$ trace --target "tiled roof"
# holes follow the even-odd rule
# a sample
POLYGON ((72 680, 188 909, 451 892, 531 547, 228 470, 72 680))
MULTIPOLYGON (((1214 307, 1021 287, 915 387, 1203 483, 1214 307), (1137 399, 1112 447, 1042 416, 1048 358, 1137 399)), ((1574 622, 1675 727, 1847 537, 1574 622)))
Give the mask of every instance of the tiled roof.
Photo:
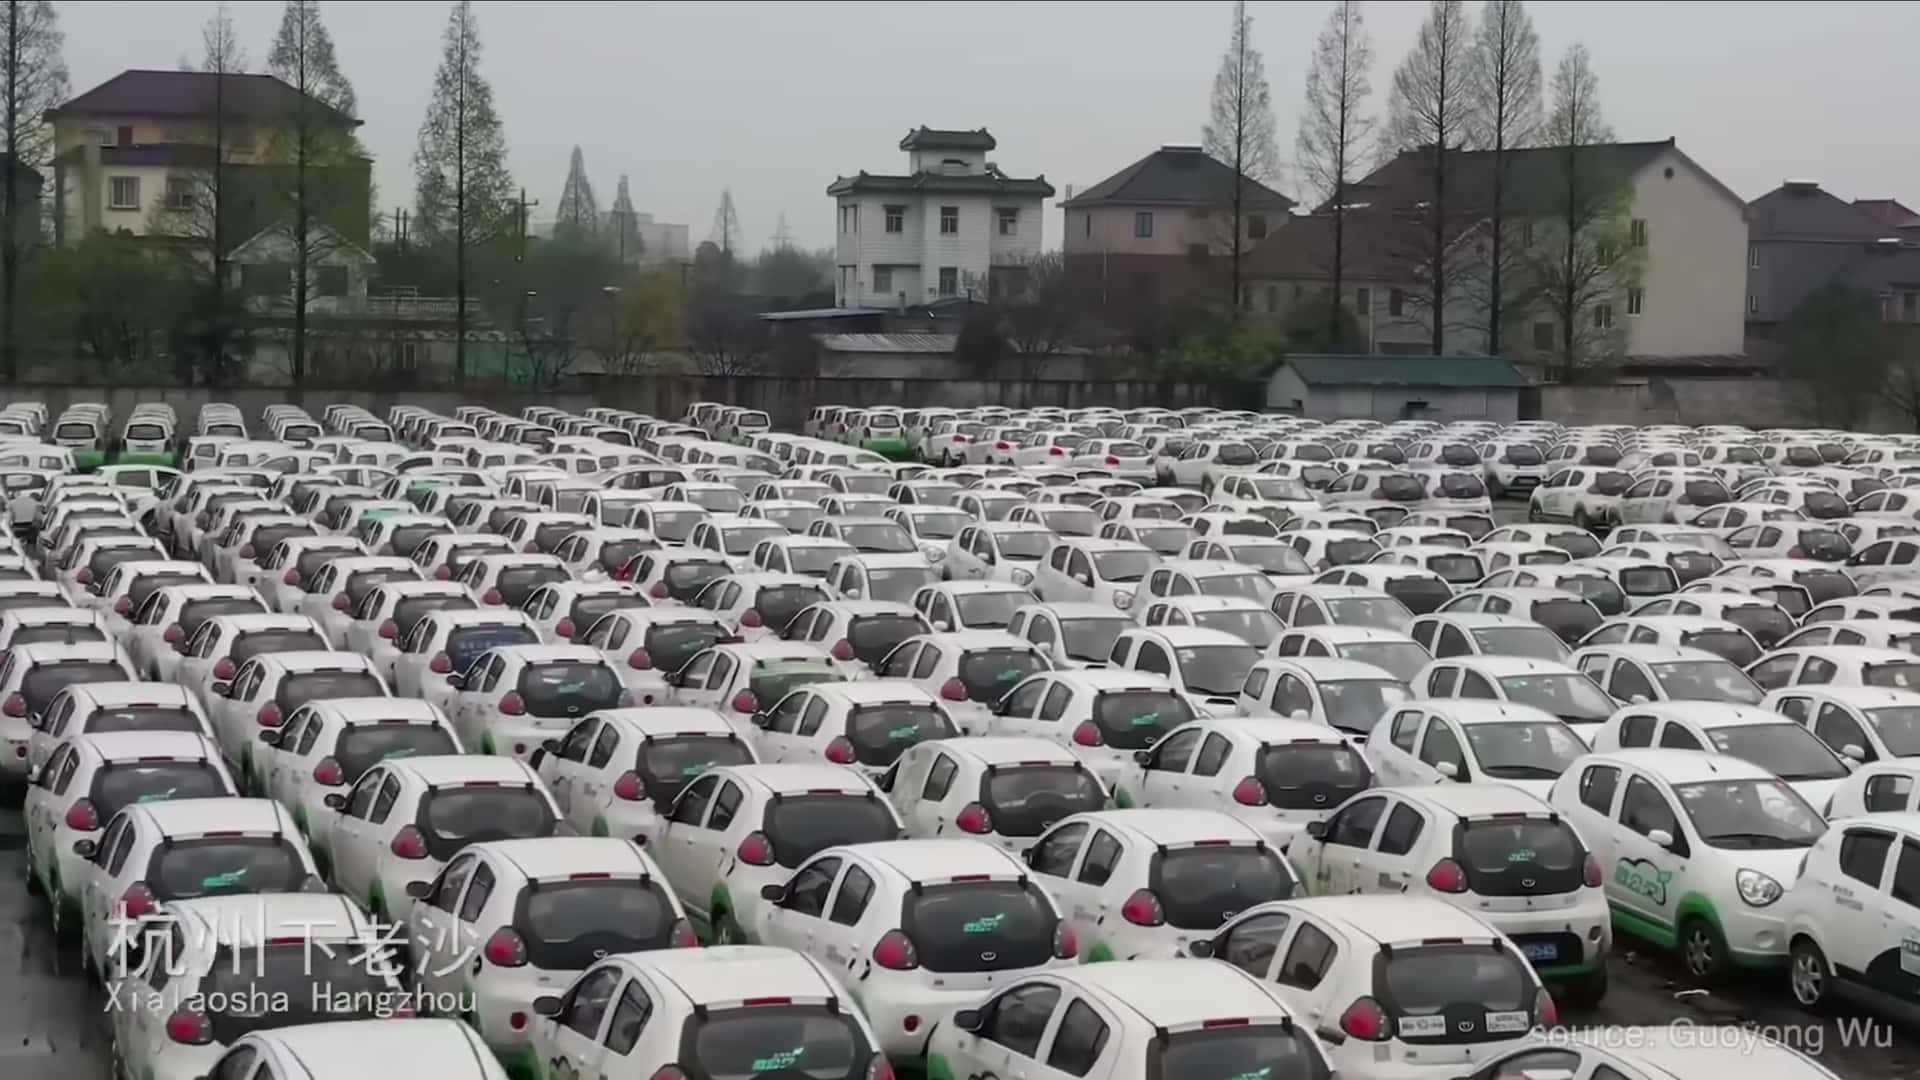
MULTIPOLYGON (((1343 278, 1348 281, 1406 281, 1413 258, 1407 253, 1418 249, 1417 225, 1395 215, 1349 212, 1343 228, 1343 278)), ((1245 272, 1249 278, 1320 279, 1331 275, 1335 217, 1330 214, 1293 215, 1248 255, 1245 272)))
POLYGON ((1042 176, 1029 179, 1014 178, 993 174, 956 175, 925 172, 907 175, 886 175, 862 172, 851 177, 841 177, 828 187, 827 193, 831 196, 859 193, 941 193, 1003 195, 1016 195, 1046 198, 1054 195, 1054 188, 1042 176))
POLYGON ((1750 238, 1755 242, 1794 240, 1815 241, 1872 241, 1888 233, 1889 229, 1864 208, 1847 203, 1813 183, 1788 182, 1749 203, 1750 238))
MULTIPOLYGON (((48 111, 48 119, 66 116, 142 116, 187 118, 208 116, 213 112, 216 76, 210 72, 130 69, 48 111)), ((254 120, 283 119, 298 109, 299 91, 274 76, 263 74, 229 74, 220 90, 222 109, 229 116, 254 120)), ((318 110, 316 118, 356 127, 360 122, 317 100, 309 99, 309 108, 318 110)))
POLYGON ((1896 228, 1905 228, 1920 224, 1920 215, 1896 199, 1885 198, 1881 199, 1854 199, 1852 205, 1876 219, 1884 225, 1896 228))
MULTIPOLYGON (((1368 209, 1406 209, 1432 198, 1432 151, 1421 149, 1404 151, 1348 189, 1347 205, 1368 204, 1368 209)), ((1563 182, 1566 150, 1555 146, 1506 151, 1503 202, 1506 212, 1518 215, 1546 212, 1563 182)), ((1495 156, 1491 151, 1455 151, 1446 155, 1449 188, 1461 202, 1456 204, 1462 216, 1476 216, 1490 202, 1495 156)), ((1649 142, 1595 144, 1578 151, 1595 175, 1625 182, 1665 153, 1675 150, 1675 143, 1671 139, 1649 142)))
MULTIPOLYGON (((1168 147, 1159 149, 1062 203, 1065 208, 1079 208, 1097 204, 1138 205, 1213 206, 1230 202, 1234 189, 1234 169, 1204 153, 1199 147, 1168 147)), ((1259 183, 1250 181, 1243 197, 1246 205, 1254 210, 1288 212, 1295 201, 1259 183)))
POLYGON ((920 147, 982 150, 990 151, 996 148, 997 142, 984 127, 976 130, 931 129, 923 125, 909 132, 899 143, 900 150, 912 150, 920 147))
POLYGON ((1467 356, 1421 356, 1399 357, 1364 355, 1288 355, 1284 361, 1306 384, 1318 386, 1360 385, 1382 386, 1522 388, 1531 384, 1513 364, 1497 357, 1467 356))

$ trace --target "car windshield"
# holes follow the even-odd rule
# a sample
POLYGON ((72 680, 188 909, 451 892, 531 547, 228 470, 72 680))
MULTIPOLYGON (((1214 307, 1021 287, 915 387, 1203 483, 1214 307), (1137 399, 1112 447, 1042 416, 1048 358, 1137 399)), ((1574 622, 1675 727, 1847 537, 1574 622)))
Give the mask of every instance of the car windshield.
POLYGON ((1332 622, 1337 625, 1372 627, 1403 632, 1411 627, 1414 617, 1412 613, 1405 605, 1390 597, 1366 596, 1329 597, 1324 602, 1329 611, 1332 622))
POLYGON ((1572 761, 1587 752, 1587 747, 1563 722, 1482 722, 1462 726, 1481 771, 1491 778, 1522 780, 1551 780, 1561 775, 1572 761))
POLYGON ((602 878, 584 875, 579 879, 541 880, 530 883, 519 895, 512 924, 522 938, 529 964, 545 970, 583 970, 607 955, 669 947, 677 915, 664 883, 650 878, 602 878))
POLYGON ((954 596, 953 600, 958 613, 960 625, 968 629, 1005 629, 1010 622, 1014 613, 1035 600, 1029 592, 1009 590, 962 594, 954 596))
POLYGON ((1189 527, 1182 525, 1152 526, 1135 522, 1131 527, 1132 539, 1160 555, 1177 555, 1191 542, 1195 534, 1189 527))
POLYGON ((1682 806, 1705 843, 1713 847, 1738 850, 1810 848, 1826 830, 1826 822, 1788 785, 1779 779, 1754 779, 1688 783, 1673 786, 1682 806))
POLYGON ((1863 711, 1892 757, 1905 757, 1920 756, 1920 707, 1905 706, 1869 708, 1863 711))
POLYGON ((826 847, 893 840, 900 832, 884 801, 872 795, 812 792, 801 795, 776 795, 766 811, 762 830, 767 836, 778 864, 790 871, 826 847))
POLYGON ((1326 811, 1372 784, 1373 774, 1363 758, 1348 745, 1338 742, 1323 743, 1301 740, 1287 743, 1262 745, 1255 761, 1255 773, 1265 792, 1269 804, 1275 808, 1326 811))
POLYGON ((1032 648, 998 648, 972 649, 962 654, 958 664, 958 678, 965 688, 969 700, 991 705, 996 703, 1017 684, 1034 673, 1050 669, 1048 662, 1032 648))
POLYGON ((1819 738, 1806 728, 1794 723, 1784 721, 1779 723, 1747 724, 1707 729, 1706 734, 1718 751, 1758 764, 1781 779, 1789 782, 1840 779, 1850 774, 1842 762, 1819 738))
POLYGON ((213 764, 204 760, 179 761, 127 761, 106 763, 95 773, 88 796, 97 809, 101 821, 106 821, 129 805, 183 799, 227 796, 235 793, 213 764))
POLYGON ((747 688, 762 705, 770 706, 796 688, 817 683, 846 681, 846 677, 825 660, 789 659, 785 660, 759 661, 750 675, 747 688))
MULTIPOLYGON (((1764 695, 1763 691, 1737 667, 1723 660, 1655 663, 1650 665, 1656 680, 1667 698, 1674 700, 1726 701, 1741 704, 1758 705, 1764 695)), ((1914 670, 1920 673, 1920 665, 1914 665, 1914 670)))
POLYGON ((689 510, 659 510, 650 515, 651 531, 658 540, 673 543, 683 542, 697 525, 709 516, 704 512, 689 510))
POLYGON ((1237 573, 1209 574, 1198 577, 1199 591, 1203 596, 1238 598, 1256 601, 1265 604, 1274 594, 1276 588, 1270 579, 1260 573, 1237 573))
POLYGON ((737 556, 748 554, 760 542, 789 535, 784 525, 776 523, 762 526, 740 524, 728 526, 720 532, 726 554, 737 556))
MULTIPOLYGON (((385 1019, 404 1003, 402 990, 383 970, 377 956, 352 940, 301 939, 240 947, 225 946, 216 951, 194 996, 209 1003, 205 1014, 214 1043, 230 1044, 248 1033, 304 1024, 385 1019)), ((329 923, 320 927, 346 929, 346 925, 329 923)))
POLYGON ((460 752, 448 729, 439 724, 396 721, 352 724, 341 732, 332 754, 342 769, 346 784, 353 784, 373 765, 392 758, 456 754, 460 752))
POLYGON ((1106 794, 1097 779, 1084 767, 1073 764, 1021 763, 996 765, 989 769, 981 787, 983 805, 988 811, 994 831, 1003 836, 1033 837, 1041 834, 1057 822, 1074 814, 1099 810, 1106 804, 1106 794))
POLYGON ((1323 681, 1318 684, 1327 721, 1330 726, 1349 733, 1364 735, 1370 732, 1380 718, 1391 708, 1411 698, 1407 684, 1396 680, 1352 679, 1323 681))
POLYGON ((1250 645, 1211 645, 1175 648, 1177 665, 1187 689, 1193 692, 1216 697, 1232 697, 1238 694, 1245 681, 1248 672, 1259 657, 1258 651, 1250 645))
POLYGON ((855 553, 850 546, 836 543, 820 544, 794 545, 785 549, 785 555, 790 572, 823 579, 835 561, 855 553))
POLYGON ((522 670, 516 687, 528 715, 547 718, 580 716, 602 709, 613 708, 621 704, 623 692, 619 678, 604 661, 558 660, 532 663, 522 670))
POLYGON ((870 589, 870 600, 906 603, 920 587, 933 583, 937 578, 936 572, 926 567, 872 568, 867 573, 870 589))
POLYGON ((1190 616, 1196 626, 1232 634, 1258 649, 1264 650, 1283 628, 1281 622, 1267 608, 1253 609, 1235 609, 1192 612, 1190 616))
POLYGON ((1297 551, 1283 543, 1269 544, 1240 544, 1232 549, 1234 559, 1268 573, 1306 575, 1313 573, 1313 569, 1297 551))
POLYGON ((22 678, 19 689, 30 716, 41 716, 54 697, 67 686, 85 684, 127 681, 133 676, 117 662, 76 660, 40 664, 29 669, 22 678))
POLYGON ((1863 664, 1861 679, 1864 685, 1905 690, 1920 689, 1920 663, 1901 661, 1863 664))
POLYGON ((1090 537, 1094 535, 1100 523, 1099 518, 1089 509, 1063 505, 1037 508, 1036 512, 1047 528, 1058 535, 1069 536, 1090 537))
POLYGON ((1060 620, 1064 651, 1069 658, 1077 661, 1101 663, 1107 659, 1120 632, 1132 625, 1131 621, 1121 617, 1108 618, 1093 617, 1060 620))
POLYGON ((1186 1030, 1150 1044, 1142 1080, 1190 1080, 1194 1078, 1223 1078, 1227 1080, 1266 1080, 1280 1076, 1293 1080, 1328 1080, 1331 1075, 1325 1054, 1310 1042, 1303 1027, 1293 1024, 1256 1023, 1251 1025, 1186 1030))
POLYGON ((698 1012, 686 1022, 687 1030, 680 1038, 688 1075, 725 1080, 756 1078, 776 1080, 852 1080, 865 1075, 874 1054, 854 1017, 843 1007, 814 1004, 747 1007, 698 1012))
POLYGON ((1157 556, 1151 551, 1122 550, 1095 553, 1092 558, 1100 580, 1109 583, 1131 583, 1141 581, 1153 566, 1157 556))
POLYGON ((1214 930, 1234 914, 1265 902, 1287 899, 1294 892, 1294 880, 1278 853, 1264 845, 1232 846, 1206 843, 1159 852, 1149 865, 1148 888, 1160 899, 1167 926, 1189 930, 1214 930))
POLYGON ((301 891, 310 874, 294 842, 277 836, 210 836, 202 838, 175 839, 156 848, 144 878, 158 900, 183 900, 211 896, 301 891))
POLYGON ((1432 658, 1426 650, 1413 641, 1357 641, 1337 645, 1336 650, 1341 658, 1369 664, 1386 670, 1404 682, 1411 682, 1417 674, 1432 658))
POLYGON ((930 972, 968 972, 1001 971, 1042 966, 1052 961, 1054 936, 1060 920, 1044 890, 1024 877, 1014 880, 964 881, 915 887, 905 896, 901 927, 916 947, 922 966, 930 972))
POLYGON ((1499 680, 1507 701, 1536 707, 1567 722, 1598 722, 1606 720, 1615 709, 1612 700, 1585 675, 1574 673, 1542 673, 1507 677, 1499 680))
POLYGON ((1562 662, 1570 655, 1562 639, 1552 631, 1541 627, 1516 626, 1479 628, 1471 631, 1480 652, 1487 655, 1524 657, 1562 662))
POLYGON ((1185 512, 1182 506, 1169 500, 1153 499, 1141 499, 1133 503, 1129 517, 1135 520, 1153 520, 1178 521, 1185 512))
POLYGON ((531 787, 482 786, 476 785, 433 788, 422 799, 417 822, 426 840, 430 857, 443 862, 462 848, 474 843, 554 835, 555 819, 548 799, 531 787))
POLYGON ((1690 631, 1681 633, 1680 642, 1682 646, 1711 652, 1734 664, 1743 668, 1761 657, 1762 651, 1753 638, 1743 631, 1733 629, 1690 631))
POLYGON ((153 703, 106 707, 92 713, 86 717, 84 730, 89 733, 136 731, 173 731, 199 733, 206 732, 205 722, 186 706, 153 703))

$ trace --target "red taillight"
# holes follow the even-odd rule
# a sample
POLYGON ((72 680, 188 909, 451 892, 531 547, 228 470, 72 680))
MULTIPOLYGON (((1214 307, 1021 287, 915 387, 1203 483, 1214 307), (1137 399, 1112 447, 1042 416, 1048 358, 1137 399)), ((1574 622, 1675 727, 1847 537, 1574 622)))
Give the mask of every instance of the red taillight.
POLYGON ((876 1053, 869 1065, 866 1074, 865 1080, 896 1080, 896 1074, 889 1060, 883 1055, 876 1053))
POLYGON ((1104 740, 1100 728, 1092 721, 1084 721, 1075 728, 1072 736, 1073 742, 1078 745, 1089 747, 1097 747, 1103 745, 1104 740))
POLYGON ((288 586, 297 586, 302 582, 301 574, 296 569, 288 569, 282 576, 282 583, 288 586))
POLYGON ((449 654, 442 652, 435 655, 429 662, 429 669, 436 674, 447 674, 452 672, 452 662, 449 654))
POLYGON ((679 948, 696 948, 699 944, 697 936, 690 922, 683 918, 675 922, 671 931, 670 942, 670 947, 679 948))
POLYGON ((396 834, 390 844, 390 849, 395 856, 411 860, 424 859, 428 853, 424 836, 415 825, 406 825, 396 834))
POLYGON ((313 778, 317 784, 330 787, 341 786, 345 783, 344 771, 340 764, 332 756, 323 759, 314 767, 313 778))
POLYGON ((563 618, 555 624, 554 632, 557 637, 570 641, 575 635, 575 626, 570 618, 563 618))
POLYGON ((650 1080, 687 1080, 686 1075, 677 1065, 667 1065, 659 1068, 652 1075, 650 1080))
POLYGON ((649 670, 654 666, 649 653, 644 649, 635 649, 629 656, 627 662, 631 669, 641 671, 649 670))
POLYGON ((763 626, 763 618, 757 610, 749 608, 742 613, 739 620, 741 627, 756 628, 763 626))
POLYGON ((1066 452, 1061 446, 1054 446, 1049 448, 1049 456, 1066 456, 1066 452))
POLYGON ((70 805, 65 815, 65 824, 70 829, 89 832, 96 830, 100 827, 97 810, 89 799, 81 798, 70 805))
POLYGON ((758 709, 758 702, 754 693, 748 690, 742 690, 733 697, 731 704, 734 711, 745 714, 752 714, 758 709))
POLYGON ((398 626, 395 620, 389 619, 382 622, 378 630, 378 636, 384 639, 392 639, 396 637, 398 632, 398 626))
POLYGON ((177 644, 184 639, 184 629, 178 624, 171 624, 163 633, 163 641, 169 644, 177 644))
POLYGON ((645 798, 646 791, 645 784, 635 771, 626 771, 614 782, 613 791, 616 797, 624 801, 637 802, 645 798))
POLYGON ((211 1024, 205 1014, 182 1007, 169 1016, 165 1026, 168 1037, 174 1042, 186 1045, 201 1046, 212 1042, 211 1024))
POLYGON ((236 665, 232 659, 224 657, 216 661, 211 673, 216 680, 223 681, 232 679, 237 669, 236 665))
POLYGON ((351 602, 348 596, 344 592, 334 595, 331 604, 332 608, 337 611, 348 611, 351 605, 351 602))
POLYGON ((964 444, 970 442, 970 437, 963 434, 955 434, 951 436, 951 442, 958 444, 964 444))
POLYGON ((1002 450, 1011 450, 1011 445, 1005 441, 998 441, 996 444, 996 448, 1002 450))
POLYGON ((846 737, 840 736, 831 741, 825 751, 825 757, 832 763, 844 765, 851 765, 857 760, 854 746, 846 737))
POLYGON ((523 547, 523 553, 534 554, 539 553, 539 548, 536 540, 529 540, 523 547))
POLYGON ((1535 1019, 1537 1025, 1548 1028, 1552 1028, 1558 1025, 1557 1005, 1548 990, 1542 988, 1537 991, 1535 1002, 1535 1019))
POLYGON ((89 585, 93 580, 93 575, 90 569, 83 567, 76 573, 76 582, 81 585, 89 585))
POLYGON ((1796 544, 1788 550, 1787 556, 1791 558, 1800 558, 1805 557, 1805 549, 1801 546, 1796 544))
POLYGON ((1139 889, 1132 893, 1123 904, 1121 911, 1123 918, 1131 924, 1150 927, 1163 925, 1165 921, 1164 911, 1158 898, 1151 890, 1139 889))
POLYGON ((281 711, 277 704, 269 702, 262 705, 256 715, 256 720, 260 727, 274 728, 278 727, 282 721, 281 711))
POLYGON ((1238 783, 1232 793, 1234 800, 1242 806, 1260 806, 1268 803, 1264 787, 1255 777, 1247 777, 1238 783))
POLYGON ((664 582, 656 582, 649 590, 649 595, 655 599, 665 599, 669 597, 669 592, 668 588, 664 582))
POLYGON ((154 912, 155 902, 153 895, 144 882, 135 882, 126 889, 121 898, 120 903, 126 917, 132 919, 144 918, 154 912))
POLYGON ((446 566, 441 566, 435 569, 434 576, 435 580, 445 581, 451 579, 452 575, 450 568, 446 566))
POLYGON ((130 597, 122 596, 115 601, 114 608, 115 613, 124 616, 130 614, 132 610, 132 605, 130 597))
POLYGON ((498 589, 489 589, 482 595, 482 603, 489 605, 499 605, 502 601, 502 595, 498 589))
POLYGON ((1063 921, 1058 924, 1054 935, 1053 946, 1053 955, 1059 959, 1074 959, 1078 954, 1077 934, 1069 924, 1063 921))
POLYGON ((943 699, 957 702, 966 700, 967 696, 966 688, 963 682, 957 678, 950 678, 942 685, 940 693, 943 699))
POLYGON ((845 662, 854 660, 856 654, 849 641, 843 639, 836 642, 831 649, 831 654, 834 659, 845 662))
POLYGON ((510 691, 499 700, 498 708, 503 715, 514 716, 519 716, 525 713, 524 701, 517 691, 510 691))
POLYGON ((1427 885, 1437 891, 1448 893, 1464 893, 1467 889, 1466 877, 1461 866, 1454 859, 1446 858, 1439 861, 1431 868, 1426 876, 1427 885))
POLYGON ((1104 458, 1106 464, 1110 466, 1117 466, 1122 463, 1119 457, 1113 455, 1109 455, 1104 458))
POLYGON ((487 962, 500 967, 518 967, 527 964, 527 952, 525 944, 519 933, 510 927, 502 927, 494 932, 488 939, 484 947, 483 954, 487 962))
POLYGON ((993 826, 989 812, 978 802, 967 804, 956 816, 955 823, 962 831, 973 834, 986 834, 992 832, 993 826))
POLYGON ((252 544, 244 544, 237 552, 238 557, 242 559, 251 559, 255 557, 256 551, 252 544))
POLYGON ((18 693, 13 693, 8 696, 0 710, 10 717, 24 717, 27 713, 27 706, 24 697, 18 693))
POLYGON ((749 865, 764 867, 774 864, 774 853, 769 840, 764 833, 754 832, 743 839, 736 852, 738 860, 749 865))
POLYGON ((1588 887, 1600 887, 1604 884, 1603 871, 1599 861, 1593 854, 1588 854, 1585 859, 1584 868, 1584 884, 1588 887))
POLYGON ((1372 1042, 1384 1041, 1389 1038, 1389 1024, 1387 1016, 1377 1003, 1371 997, 1363 997, 1358 999, 1340 1016, 1340 1029, 1350 1037, 1372 1042))
POLYGON ((890 970, 912 970, 919 966, 917 950, 912 940, 902 931, 897 929, 887 932, 876 945, 872 954, 874 962, 890 970))

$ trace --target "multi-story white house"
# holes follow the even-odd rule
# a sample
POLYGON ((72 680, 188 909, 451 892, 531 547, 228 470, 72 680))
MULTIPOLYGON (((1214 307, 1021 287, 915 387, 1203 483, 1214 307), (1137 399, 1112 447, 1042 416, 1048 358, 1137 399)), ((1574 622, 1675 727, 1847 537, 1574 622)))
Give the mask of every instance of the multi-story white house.
POLYGON ((1043 176, 1023 179, 1009 176, 986 157, 998 143, 984 128, 973 131, 934 130, 923 126, 908 133, 898 145, 909 156, 905 174, 859 173, 838 178, 826 191, 837 202, 835 304, 844 307, 888 307, 953 297, 987 297, 1020 289, 1027 263, 1041 251, 1043 204, 1055 191, 1043 176))

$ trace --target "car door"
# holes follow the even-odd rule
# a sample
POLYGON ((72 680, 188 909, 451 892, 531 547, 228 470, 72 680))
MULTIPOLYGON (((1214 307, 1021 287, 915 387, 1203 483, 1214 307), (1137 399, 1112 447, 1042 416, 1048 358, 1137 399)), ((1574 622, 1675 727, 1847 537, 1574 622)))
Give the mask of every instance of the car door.
POLYGON ((1415 755, 1425 714, 1418 709, 1399 709, 1395 715, 1386 740, 1369 739, 1366 745, 1366 754, 1375 771, 1379 783, 1384 786, 1400 786, 1419 782, 1415 755))
POLYGON ((1426 813, 1411 803, 1390 797, 1391 807, 1363 862, 1364 878, 1358 883, 1361 892, 1396 894, 1407 892, 1416 881, 1422 880, 1429 867, 1421 865, 1424 848, 1421 842, 1432 825, 1426 813))
POLYGON ((1175 807, 1185 805, 1188 769, 1206 733, 1198 727, 1176 731, 1145 752, 1145 759, 1129 771, 1134 783, 1117 785, 1114 795, 1116 807, 1175 807))
POLYGON ((1866 968, 1869 983, 1901 1001, 1914 1001, 1920 994, 1920 843, 1907 836, 1901 836, 1896 859, 1888 869, 1883 887, 1874 895, 1882 914, 1883 927, 1877 950, 1866 968))
POLYGON ((1016 985, 990 1000, 978 1010, 979 1022, 973 1032, 959 1033, 955 1041, 958 1061, 954 1063, 956 1077, 963 1068, 967 1077, 1033 1080, 1039 1066, 1040 1048, 1061 998, 1061 989, 1053 983, 1033 982, 1016 985))
POLYGON ((333 840, 330 844, 334 884, 339 890, 355 897, 365 898, 378 857, 370 848, 376 843, 373 826, 369 819, 376 796, 387 771, 375 767, 364 774, 348 795, 345 807, 333 817, 333 840))
POLYGON ((458 922, 462 894, 479 861, 479 856, 472 852, 463 852, 455 857, 430 884, 429 894, 411 907, 411 918, 414 924, 413 971, 427 992, 435 994, 457 989, 462 968, 472 959, 471 951, 463 952, 458 922))
POLYGON ((44 872, 51 872, 58 866, 57 855, 52 844, 66 807, 65 793, 72 784, 79 762, 79 752, 70 742, 57 748, 27 791, 23 804, 23 814, 27 828, 28 842, 36 862, 44 872))
POLYGON ((802 865, 787 883, 780 899, 774 903, 757 905, 760 921, 756 940, 766 945, 789 948, 812 954, 819 925, 825 918, 827 903, 844 860, 838 855, 819 856, 802 865))
MULTIPOLYGON (((651 852, 689 912, 704 921, 708 916, 711 895, 723 856, 723 838, 717 829, 709 827, 707 820, 721 789, 722 777, 710 774, 697 779, 680 793, 673 805, 656 846, 651 852)), ((724 782, 729 789, 737 794, 740 790, 738 782, 729 779, 724 782)))
POLYGON ((809 753, 811 740, 803 738, 800 733, 801 718, 814 695, 804 690, 797 690, 786 695, 757 721, 761 724, 756 733, 756 746, 760 762, 775 763, 816 760, 818 756, 809 753))
POLYGON ((1360 891, 1363 869, 1373 837, 1386 813, 1390 799, 1382 795, 1372 795, 1351 800, 1327 820, 1317 849, 1299 868, 1302 874, 1311 876, 1313 895, 1337 895, 1360 891))
MULTIPOLYGON (((560 741, 557 750, 542 752, 538 770, 562 812, 577 829, 583 826, 574 811, 574 789, 584 770, 585 760, 601 723, 598 717, 590 716, 576 724, 560 741)), ((585 817, 592 816, 589 808, 585 817)))
MULTIPOLYGON (((1438 715, 1429 717, 1422 731, 1415 763, 1408 768, 1414 783, 1471 782, 1474 778, 1466 758, 1463 739, 1451 721, 1438 715)), ((1467 672, 1468 676, 1478 678, 1477 673, 1467 672)))
POLYGON ((1091 933, 1094 927, 1077 925, 1069 899, 1079 894, 1079 887, 1074 880, 1074 872, 1092 829, 1087 822, 1066 822, 1043 834, 1035 844, 1026 849, 1023 857, 1038 879, 1037 883, 1047 890, 1064 916, 1075 923, 1076 933, 1091 933))
POLYGON ((605 1049, 599 1036, 609 1020, 623 976, 618 967, 606 966, 590 971, 573 985, 562 998, 559 1012, 543 1023, 548 1025, 547 1059, 543 1064, 546 1076, 560 1078, 604 1077, 605 1049))
POLYGON ((709 690, 707 684, 720 654, 709 651, 697 656, 672 678, 676 687, 675 699, 677 704, 689 707, 716 708, 718 695, 709 690))
POLYGON ((1671 799, 1653 779, 1630 768, 1624 771, 1625 786, 1613 834, 1615 859, 1604 890, 1615 908, 1666 932, 1675 928, 1681 877, 1691 850, 1671 799), (1654 840, 1655 833, 1666 833, 1671 842, 1664 846, 1654 840))

